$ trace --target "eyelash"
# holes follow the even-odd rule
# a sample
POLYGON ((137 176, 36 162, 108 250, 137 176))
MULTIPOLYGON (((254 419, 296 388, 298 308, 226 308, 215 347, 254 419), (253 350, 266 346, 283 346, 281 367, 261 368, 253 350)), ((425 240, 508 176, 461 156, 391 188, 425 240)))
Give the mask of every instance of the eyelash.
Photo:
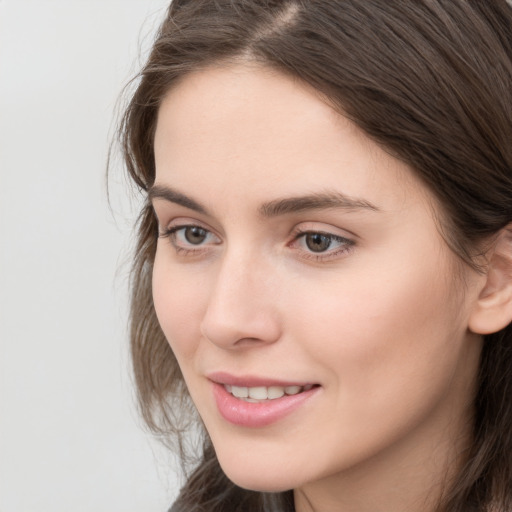
MULTIPOLYGON (((326 261, 340 256, 351 251, 355 243, 353 240, 331 233, 317 230, 306 229, 308 230, 298 228, 293 233, 293 240, 286 246, 291 247, 302 239, 306 239, 307 235, 319 235, 328 239, 330 244, 334 242, 341 244, 339 248, 335 250, 328 250, 316 253, 310 250, 302 250, 301 257, 304 259, 318 261, 326 261)), ((172 246, 178 255, 185 256, 198 256, 204 253, 207 249, 198 244, 195 248, 191 248, 180 246, 176 240, 177 233, 182 230, 197 228, 205 232, 207 237, 209 235, 215 236, 211 231, 197 224, 185 224, 168 228, 157 236, 160 238, 169 238, 172 246)), ((193 247, 194 243, 189 246, 193 247)))
POLYGON ((329 239, 330 243, 335 242, 341 244, 339 249, 315 253, 311 251, 304 250, 301 257, 305 259, 317 261, 324 261, 336 258, 351 251, 355 243, 354 241, 345 237, 324 231, 308 229, 303 229, 297 228, 293 234, 293 239, 289 246, 293 245, 302 239, 306 239, 307 235, 319 235, 329 239))
MULTIPOLYGON (((211 231, 199 225, 193 224, 185 224, 168 228, 164 231, 159 233, 159 238, 169 238, 170 242, 172 246, 175 250, 178 255, 187 256, 199 255, 203 253, 205 249, 198 245, 197 248, 192 249, 181 246, 176 242, 176 237, 178 232, 182 230, 186 230, 188 228, 197 228, 204 231, 207 235, 212 233, 211 231)), ((192 243, 191 247, 194 245, 192 243)))

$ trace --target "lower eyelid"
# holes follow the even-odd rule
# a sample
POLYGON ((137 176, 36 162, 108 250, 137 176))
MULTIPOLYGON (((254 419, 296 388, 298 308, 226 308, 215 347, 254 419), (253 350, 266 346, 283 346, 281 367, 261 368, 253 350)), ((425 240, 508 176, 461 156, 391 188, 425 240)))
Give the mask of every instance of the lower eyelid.
POLYGON ((296 241, 304 237, 309 234, 320 235, 327 237, 335 241, 349 245, 354 245, 355 243, 353 240, 341 235, 338 235, 331 233, 320 231, 309 230, 307 231, 300 231, 295 234, 292 242, 296 241))
POLYGON ((348 246, 343 246, 331 252, 317 253, 305 251, 301 251, 299 258, 306 261, 322 263, 322 262, 326 263, 340 259, 342 259, 353 251, 353 245, 346 245, 348 246))

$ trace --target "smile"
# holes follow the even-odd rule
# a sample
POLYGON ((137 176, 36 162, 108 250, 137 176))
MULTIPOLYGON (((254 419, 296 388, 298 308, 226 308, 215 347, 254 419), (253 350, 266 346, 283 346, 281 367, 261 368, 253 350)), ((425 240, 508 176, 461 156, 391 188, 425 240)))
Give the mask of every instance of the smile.
POLYGON ((280 421, 289 416, 303 409, 318 393, 323 387, 318 384, 312 384, 285 382, 278 382, 257 378, 239 378, 217 374, 215 380, 210 377, 214 400, 221 417, 229 423, 246 428, 258 428, 265 427, 280 421))
POLYGON ((286 386, 265 386, 247 387, 224 384, 226 391, 236 398, 251 403, 257 403, 265 401, 279 399, 286 395, 291 396, 307 391, 311 390, 314 386, 310 384, 303 386, 296 385, 286 386))

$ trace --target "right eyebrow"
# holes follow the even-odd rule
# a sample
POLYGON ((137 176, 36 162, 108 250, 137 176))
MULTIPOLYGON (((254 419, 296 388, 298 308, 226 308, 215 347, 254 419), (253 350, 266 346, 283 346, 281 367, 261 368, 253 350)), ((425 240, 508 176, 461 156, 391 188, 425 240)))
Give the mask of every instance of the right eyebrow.
POLYGON ((153 185, 148 192, 148 197, 150 201, 157 199, 162 199, 182 206, 202 214, 208 215, 206 208, 193 199, 178 191, 169 187, 160 185, 153 185))

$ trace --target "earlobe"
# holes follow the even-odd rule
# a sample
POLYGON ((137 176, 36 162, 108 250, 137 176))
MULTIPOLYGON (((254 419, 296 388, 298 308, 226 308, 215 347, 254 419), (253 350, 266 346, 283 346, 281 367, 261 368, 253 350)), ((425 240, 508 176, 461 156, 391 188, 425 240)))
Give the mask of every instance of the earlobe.
POLYGON ((469 319, 469 328, 472 332, 484 335, 498 332, 512 322, 512 225, 508 225, 500 231, 489 255, 487 269, 483 286, 480 290, 477 300, 469 319))

